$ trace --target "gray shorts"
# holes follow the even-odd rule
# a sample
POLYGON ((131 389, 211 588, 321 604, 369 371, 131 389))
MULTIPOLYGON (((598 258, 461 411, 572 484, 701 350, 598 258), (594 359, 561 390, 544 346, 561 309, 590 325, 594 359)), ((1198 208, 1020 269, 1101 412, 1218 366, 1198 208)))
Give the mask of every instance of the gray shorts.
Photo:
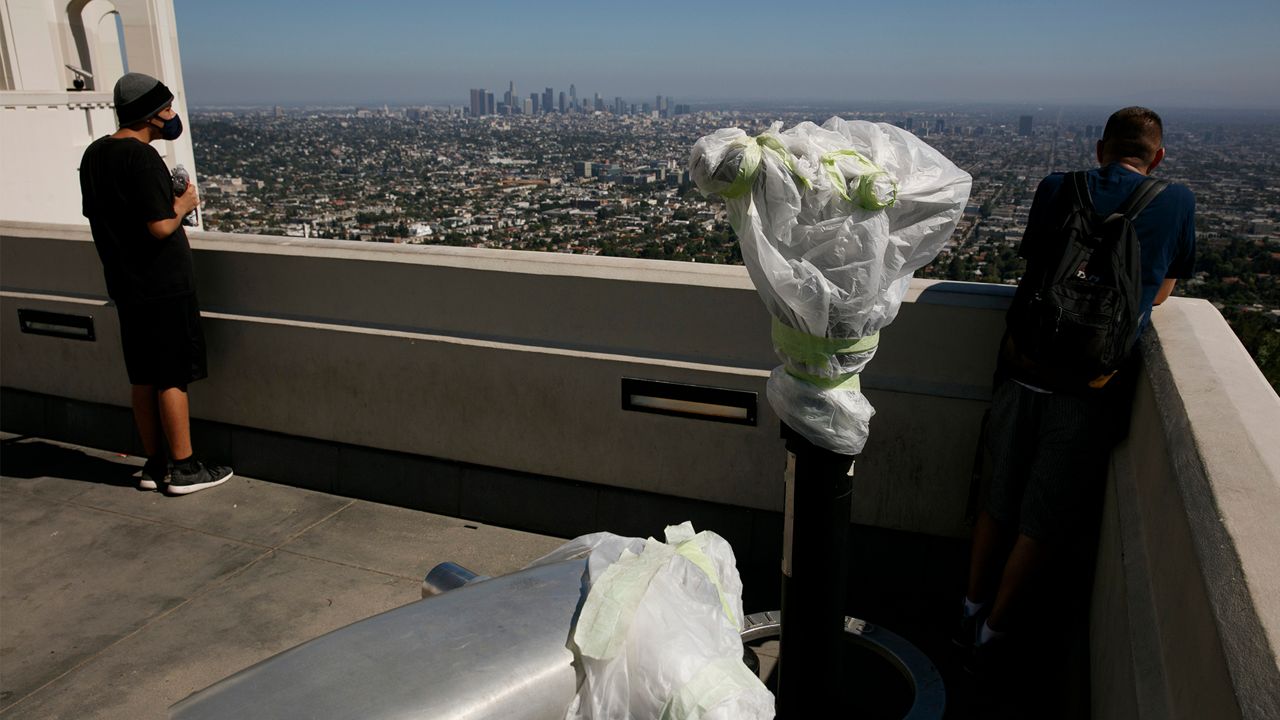
POLYGON ((988 448, 992 456, 993 475, 985 510, 1003 525, 1014 527, 1033 539, 1055 543, 1069 539, 1093 524, 1106 479, 1109 455, 1114 439, 1114 422, 1110 415, 1114 406, 1108 397, 1036 392, 1012 380, 1005 380, 995 389, 988 431, 988 448))

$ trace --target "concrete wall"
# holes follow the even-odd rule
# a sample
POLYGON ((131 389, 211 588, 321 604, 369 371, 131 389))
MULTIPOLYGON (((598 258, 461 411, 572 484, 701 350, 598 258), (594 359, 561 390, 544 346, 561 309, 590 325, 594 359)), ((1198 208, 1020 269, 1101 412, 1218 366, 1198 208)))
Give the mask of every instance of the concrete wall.
POLYGON ((110 91, 106 93, 75 92, 31 93, 0 93, 0 162, 4 166, 3 178, 0 182, 0 217, 17 220, 69 223, 88 223, 81 214, 78 167, 85 149, 95 138, 115 132, 116 126, 110 91))
POLYGON ((1205 301, 1174 299, 1154 311, 1154 333, 1147 339, 1145 372, 1136 392, 1130 437, 1114 452, 1106 500, 1091 621, 1094 718, 1280 718, 1280 674, 1275 653, 1280 644, 1280 567, 1275 554, 1280 545, 1280 401, 1215 309, 1205 301))
MULTIPOLYGON (((776 417, 765 400, 764 383, 773 360, 766 314, 742 268, 500 251, 367 245, 193 233, 213 377, 192 387, 193 414, 220 423, 628 489, 771 511, 780 510, 783 451, 776 417), (625 376, 756 392, 760 419, 754 427, 623 411, 620 384, 625 376)), ((950 283, 918 282, 864 378, 865 392, 879 410, 860 466, 854 520, 881 527, 962 538, 979 422, 988 396, 991 354, 1000 330, 1005 289, 950 283), (916 451, 926 437, 930 452, 916 451)), ((113 311, 106 306, 99 265, 87 232, 72 227, 0 225, 4 387, 120 406, 127 404, 113 311), (94 314, 99 341, 88 343, 18 333, 15 314, 19 306, 94 314)))
POLYGON ((70 87, 71 74, 62 65, 73 60, 64 58, 62 38, 59 28, 60 15, 56 3, 45 0, 1 0, 0 5, 0 32, 3 36, 4 62, 4 84, 0 86, 0 90, 37 91, 52 91, 70 87))

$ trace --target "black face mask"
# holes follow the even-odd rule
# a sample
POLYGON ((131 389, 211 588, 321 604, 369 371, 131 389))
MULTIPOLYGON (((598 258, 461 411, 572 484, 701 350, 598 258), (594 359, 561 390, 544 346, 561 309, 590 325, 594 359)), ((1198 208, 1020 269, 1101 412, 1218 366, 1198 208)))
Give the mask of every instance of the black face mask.
POLYGON ((156 117, 164 124, 159 129, 163 139, 169 141, 175 140, 181 136, 183 131, 183 125, 180 117, 176 114, 168 120, 156 117))

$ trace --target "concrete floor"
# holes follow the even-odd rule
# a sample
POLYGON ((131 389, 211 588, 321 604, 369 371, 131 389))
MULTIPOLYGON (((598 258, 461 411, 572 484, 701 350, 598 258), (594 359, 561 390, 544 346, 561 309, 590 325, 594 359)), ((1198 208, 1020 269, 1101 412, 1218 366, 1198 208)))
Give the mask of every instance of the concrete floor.
POLYGON ((7 718, 165 718, 169 705, 244 667, 340 626, 419 599, 421 578, 437 564, 448 559, 487 576, 512 572, 561 544, 564 540, 237 477, 217 488, 180 498, 136 490, 133 477, 142 459, 52 442, 0 434, 0 716, 7 718))

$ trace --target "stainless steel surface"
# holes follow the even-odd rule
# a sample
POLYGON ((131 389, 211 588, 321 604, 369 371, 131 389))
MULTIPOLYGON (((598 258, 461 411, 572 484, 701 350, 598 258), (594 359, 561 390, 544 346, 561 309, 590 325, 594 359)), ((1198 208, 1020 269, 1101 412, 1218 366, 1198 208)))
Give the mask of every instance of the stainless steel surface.
POLYGON ((461 587, 470 583, 491 579, 487 576, 481 576, 453 562, 444 562, 437 565, 427 573, 424 579, 421 590, 423 598, 433 597, 461 587))
POLYGON ((249 718, 391 718, 559 720, 576 692, 577 678, 567 644, 581 592, 585 559, 575 559, 522 571, 453 590, 347 626, 268 659, 191 696, 171 708, 171 717, 183 720, 249 718))

